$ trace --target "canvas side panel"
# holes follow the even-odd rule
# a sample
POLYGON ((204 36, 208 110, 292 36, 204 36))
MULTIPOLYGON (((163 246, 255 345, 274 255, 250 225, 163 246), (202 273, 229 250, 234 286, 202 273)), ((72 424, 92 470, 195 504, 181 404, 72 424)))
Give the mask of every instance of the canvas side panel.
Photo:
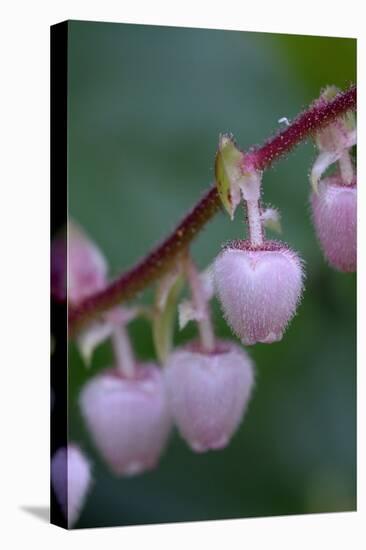
POLYGON ((52 339, 51 372, 51 478, 51 523, 66 528, 67 524, 63 510, 67 509, 67 468, 66 461, 55 460, 57 451, 67 446, 67 308, 66 295, 62 296, 60 285, 64 284, 66 289, 67 255, 66 250, 67 244, 66 231, 67 209, 67 97, 68 47, 68 22, 64 22, 51 27, 51 244, 51 335, 52 339))

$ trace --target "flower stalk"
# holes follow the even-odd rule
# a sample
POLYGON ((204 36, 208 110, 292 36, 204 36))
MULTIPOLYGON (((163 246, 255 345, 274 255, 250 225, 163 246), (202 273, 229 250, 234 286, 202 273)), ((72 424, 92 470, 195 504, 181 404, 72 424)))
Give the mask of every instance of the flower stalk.
POLYGON ((354 180, 354 171, 352 159, 350 154, 348 150, 345 150, 340 158, 338 162, 340 174, 343 182, 346 185, 351 185, 354 180))
POLYGON ((247 213, 248 220, 249 238, 251 243, 253 247, 260 246, 263 244, 263 232, 262 225, 260 208, 259 201, 254 200, 252 201, 246 201, 247 213))
POLYGON ((201 345, 203 351, 209 353, 213 351, 215 347, 215 339, 212 325, 208 300, 206 299, 198 271, 188 251, 183 260, 184 266, 191 291, 193 304, 196 311, 199 312, 199 318, 197 318, 197 322, 200 338, 201 345))
POLYGON ((125 378, 133 378, 135 373, 135 359, 126 326, 122 324, 116 327, 113 332, 111 338, 113 350, 115 357, 116 367, 125 378))

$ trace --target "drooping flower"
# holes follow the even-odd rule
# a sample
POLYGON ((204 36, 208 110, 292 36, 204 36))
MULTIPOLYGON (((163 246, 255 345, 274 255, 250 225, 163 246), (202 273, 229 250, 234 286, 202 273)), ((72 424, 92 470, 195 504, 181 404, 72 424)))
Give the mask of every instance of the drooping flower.
POLYGON ((70 303, 74 304, 78 303, 90 295, 103 289, 106 284, 108 267, 105 258, 97 246, 75 222, 69 222, 68 227, 68 298, 70 303))
POLYGON ((171 354, 164 368, 170 407, 175 421, 182 436, 196 453, 211 450, 224 448, 227 444, 240 423, 247 407, 254 381, 253 365, 247 353, 237 345, 231 342, 218 341, 213 352, 203 352, 199 344, 191 344, 184 348, 178 349, 171 354))
MULTIPOLYGON (((353 171, 352 160, 349 155, 351 148, 356 144, 357 140, 356 124, 355 117, 353 112, 348 112, 314 134, 315 143, 318 149, 319 153, 312 167, 310 175, 310 180, 313 191, 317 192, 320 179, 329 166, 338 161, 342 167, 345 183, 350 184, 353 179, 353 171)), ((323 91, 320 97, 315 103, 319 106, 325 105, 335 97, 339 91, 335 86, 328 86, 323 91)))
POLYGON ((214 263, 214 277, 216 287, 225 318, 235 334, 239 337, 244 344, 251 345, 257 342, 270 343, 281 340, 287 325, 295 313, 302 294, 303 284, 303 273, 301 261, 296 253, 280 242, 274 241, 265 241, 263 245, 254 247, 247 241, 234 241, 226 246, 217 257, 214 263))
POLYGON ((75 221, 69 221, 67 225, 67 231, 65 228, 56 235, 51 244, 51 293, 54 298, 59 301, 63 301, 67 298, 72 305, 77 304, 90 295, 101 290, 106 284, 108 267, 105 259, 99 248, 90 238, 82 228, 75 221))
POLYGON ((346 185, 344 184, 340 175, 336 174, 320 181, 318 192, 311 193, 311 200, 313 220, 316 231, 321 247, 326 258, 333 267, 344 272, 352 272, 356 271, 357 254, 357 191, 356 184, 346 185))
POLYGON ((52 458, 51 465, 51 481, 54 492, 63 514, 67 520, 68 528, 72 527, 78 520, 89 490, 91 483, 91 469, 90 464, 81 450, 74 444, 70 444, 67 448, 63 447, 57 450, 52 458))
POLYGON ((155 467, 166 444, 171 427, 171 417, 167 401, 164 381, 161 371, 154 364, 137 365, 133 378, 127 378, 117 369, 108 369, 89 381, 82 390, 79 401, 82 414, 95 444, 108 465, 115 474, 129 476, 138 474, 155 467))
MULTIPOLYGON (((357 142, 356 123, 354 113, 350 112, 340 117, 324 128, 316 132, 314 137, 319 153, 311 170, 310 179, 312 190, 311 196, 312 216, 319 241, 325 256, 331 266, 341 271, 352 272, 356 270, 357 199, 356 179, 351 149, 357 142), (334 174, 323 179, 321 177, 328 167, 337 162, 337 168, 334 174)), ((338 93, 337 87, 329 86, 323 92, 318 100, 318 104, 327 103, 338 93)))

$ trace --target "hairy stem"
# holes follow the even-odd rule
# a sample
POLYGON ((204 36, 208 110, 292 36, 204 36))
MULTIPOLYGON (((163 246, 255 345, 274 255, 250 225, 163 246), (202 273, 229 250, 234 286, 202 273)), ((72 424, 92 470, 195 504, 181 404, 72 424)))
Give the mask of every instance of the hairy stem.
POLYGON ((201 313, 202 317, 197 322, 201 343, 203 351, 208 352, 208 353, 214 351, 215 343, 214 333, 211 320, 209 305, 204 293, 198 271, 188 252, 184 258, 184 266, 191 291, 192 299, 195 309, 201 313))
POLYGON ((135 371, 135 360, 128 334, 126 327, 123 325, 115 328, 115 329, 112 335, 112 345, 115 357, 116 363, 117 368, 125 378, 133 378, 135 371))
POLYGON ((326 126, 331 122, 348 111, 356 109, 356 86, 351 86, 346 92, 340 93, 331 101, 320 104, 316 102, 309 107, 309 109, 299 114, 287 128, 268 140, 263 146, 248 153, 246 161, 258 170, 263 170, 271 165, 276 160, 283 155, 287 153, 295 146, 304 140, 310 135, 316 131, 326 126))
POLYGON ((186 216, 172 233, 159 245, 155 248, 144 258, 128 271, 113 281, 103 290, 89 297, 75 307, 69 309, 69 330, 71 334, 89 320, 122 301, 133 298, 136 294, 155 281, 171 269, 177 258, 203 227, 217 212, 220 207, 220 202, 216 188, 212 186, 203 196, 197 204, 186 216))
POLYGON ((259 202, 257 199, 252 201, 246 201, 247 213, 248 224, 249 234, 249 240, 253 246, 259 246, 263 244, 263 234, 261 216, 259 202))
MULTIPOLYGON (((94 318, 104 311, 124 300, 132 298, 139 292, 158 279, 171 268, 177 257, 197 235, 203 227, 218 211, 220 207, 220 200, 216 187, 211 187, 169 236, 136 265, 113 281, 103 290, 87 298, 78 305, 69 309, 69 330, 71 334, 86 322, 94 318)), ((245 164, 259 170, 263 170, 317 130, 322 128, 350 110, 356 110, 356 87, 352 86, 345 93, 340 93, 331 101, 321 104, 312 104, 308 110, 301 113, 288 127, 271 138, 261 147, 249 151, 245 158, 245 164)))
POLYGON ((353 165, 352 161, 351 156, 348 150, 345 150, 338 162, 340 171, 343 183, 347 185, 351 185, 354 179, 354 174, 353 165))

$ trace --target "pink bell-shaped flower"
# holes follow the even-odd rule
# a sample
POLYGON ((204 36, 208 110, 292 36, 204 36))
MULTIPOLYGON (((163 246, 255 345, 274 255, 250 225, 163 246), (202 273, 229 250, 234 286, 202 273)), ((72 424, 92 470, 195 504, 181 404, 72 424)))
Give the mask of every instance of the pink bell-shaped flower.
POLYGON ((76 304, 90 295, 103 289, 106 284, 108 267, 105 259, 98 247, 75 222, 69 222, 68 241, 68 298, 71 304, 76 304))
POLYGON ((357 190, 355 182, 349 185, 343 185, 340 175, 333 175, 320 181, 318 192, 312 192, 311 200, 313 219, 319 241, 324 254, 329 263, 335 268, 340 271, 347 272, 352 272, 356 271, 357 254, 357 190))
POLYGON ((194 451, 199 452, 224 448, 227 444, 240 423, 247 406, 254 380, 253 364, 248 355, 243 349, 231 342, 217 342, 214 351, 209 353, 202 352, 199 345, 191 345, 173 352, 169 357, 166 364, 165 371, 169 401, 174 419, 182 436, 194 451))
POLYGON ((52 297, 58 301, 63 301, 67 297, 70 303, 74 305, 78 303, 90 295, 103 289, 106 284, 108 267, 105 258, 95 243, 91 240, 80 226, 73 221, 68 222, 68 229, 61 232, 53 239, 51 246, 51 291, 52 297))
POLYGON ((252 247, 248 241, 234 241, 225 247, 215 260, 213 270, 216 289, 218 293, 225 318, 235 334, 239 337, 244 344, 251 345, 257 342, 270 343, 281 340, 285 329, 290 320, 294 315, 301 296, 303 285, 303 274, 301 262, 297 254, 281 243, 274 241, 266 241, 263 245, 252 247))
POLYGON ((69 528, 75 524, 79 517, 91 484, 91 470, 89 462, 79 448, 75 445, 71 443, 67 448, 63 447, 57 450, 53 456, 51 462, 51 481, 54 492, 61 509, 68 523, 69 528))
POLYGON ((80 405, 82 414, 96 446, 113 472, 117 475, 131 476, 155 467, 166 443, 171 427, 171 418, 167 401, 164 381, 161 370, 151 364, 141 366, 137 365, 133 377, 127 378, 118 369, 108 369, 89 381, 82 390, 80 397, 80 405))

